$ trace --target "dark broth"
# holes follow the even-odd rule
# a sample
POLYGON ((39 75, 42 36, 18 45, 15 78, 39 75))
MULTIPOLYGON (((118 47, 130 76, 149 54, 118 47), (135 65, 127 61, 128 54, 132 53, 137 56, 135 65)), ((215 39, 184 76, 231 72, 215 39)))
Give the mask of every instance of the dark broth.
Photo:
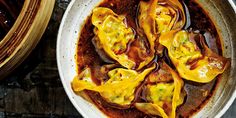
MULTIPOLYGON (((77 53, 77 60, 78 74, 86 67, 90 67, 92 71, 92 77, 94 82, 99 85, 101 80, 107 79, 107 75, 100 71, 102 67, 105 63, 99 56, 96 52, 91 40, 94 36, 93 30, 94 26, 92 24, 90 19, 91 15, 86 21, 79 38, 77 53)), ((201 84, 188 81, 184 80, 185 83, 184 88, 187 94, 185 101, 182 105, 178 107, 176 112, 178 117, 188 117, 200 109, 207 101, 212 95, 220 77, 219 75, 215 80, 209 83, 205 84, 201 84)), ((191 25, 186 29, 189 30, 198 31, 205 36, 206 41, 209 47, 215 52, 221 55, 222 54, 222 50, 219 37, 216 29, 214 25, 208 16, 201 7, 192 0, 184 0, 183 2, 188 8, 191 17, 190 22, 191 20, 191 25)), ((135 108, 123 109, 118 109, 113 107, 102 98, 98 93, 90 91, 86 91, 87 94, 92 100, 100 110, 110 117, 119 118, 123 117, 127 118, 144 117, 151 117, 139 111, 135 108)), ((137 25, 136 25, 135 21, 138 5, 140 0, 106 0, 98 6, 107 7, 111 9, 118 14, 126 14, 127 24, 135 30, 137 29, 137 25)))

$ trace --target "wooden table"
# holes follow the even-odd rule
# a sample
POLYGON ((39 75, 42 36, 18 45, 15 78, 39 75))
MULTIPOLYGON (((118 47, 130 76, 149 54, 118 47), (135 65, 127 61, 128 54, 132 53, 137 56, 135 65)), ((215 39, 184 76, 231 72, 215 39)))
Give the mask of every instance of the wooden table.
POLYGON ((17 117, 21 118, 44 117, 67 117, 74 118, 81 117, 69 100, 63 88, 58 74, 56 62, 56 46, 57 34, 61 19, 66 8, 70 0, 57 0, 52 17, 48 26, 39 44, 36 48, 21 66, 14 72, 8 77, 0 82, 0 118, 7 117, 13 118, 17 117))

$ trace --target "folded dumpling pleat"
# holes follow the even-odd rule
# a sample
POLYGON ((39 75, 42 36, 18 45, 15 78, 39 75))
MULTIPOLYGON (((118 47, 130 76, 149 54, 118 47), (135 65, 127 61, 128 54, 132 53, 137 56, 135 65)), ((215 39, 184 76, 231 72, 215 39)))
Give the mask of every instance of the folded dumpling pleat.
MULTIPOLYGON (((116 61, 124 67, 128 68, 129 69, 135 69, 139 70, 143 67, 147 65, 154 57, 154 53, 150 54, 148 50, 150 48, 144 46, 148 45, 150 44, 144 44, 145 41, 135 39, 135 33, 131 27, 127 26, 124 15, 118 15, 111 10, 112 9, 102 7, 98 7, 93 10, 92 19, 92 23, 95 27, 94 30, 95 36, 94 41, 97 48, 102 49, 105 53, 102 54, 106 54, 111 58, 116 61)), ((100 55, 102 57, 106 57, 101 55, 100 55)))
POLYGON ((117 68, 112 70, 108 72, 109 80, 105 82, 98 86, 94 84, 91 80, 91 76, 90 77, 88 76, 92 74, 89 68, 85 69, 79 76, 75 77, 72 83, 72 88, 75 92, 79 92, 85 90, 89 90, 94 91, 100 93, 100 94, 107 102, 115 104, 122 106, 126 106, 131 104, 135 97, 135 91, 138 86, 139 86, 146 76, 147 75, 156 67, 154 66, 151 67, 146 69, 143 72, 139 73, 133 70, 130 70, 121 68, 117 68))
POLYGON ((209 49, 205 43, 204 38, 202 35, 198 34, 190 33, 184 30, 180 31, 175 30, 161 35, 160 40, 160 44, 164 45, 168 50, 168 54, 171 60, 175 66, 179 74, 182 78, 196 82, 203 83, 207 83, 213 80, 217 75, 222 74, 225 70, 230 64, 229 60, 219 55, 218 55, 209 49), (195 40, 199 40, 200 44, 203 49, 201 50, 197 44, 195 40))
POLYGON ((135 107, 139 110, 147 114, 160 116, 164 118, 175 118, 176 114, 176 108, 183 103, 184 97, 184 93, 182 92, 183 82, 176 72, 169 67, 165 62, 164 62, 160 64, 160 69, 151 73, 148 77, 148 80, 145 91, 146 95, 147 103, 135 103, 135 107))
POLYGON ((147 1, 140 1, 139 15, 138 17, 139 25, 144 31, 150 43, 152 48, 154 45, 155 40, 158 38, 158 34, 160 34, 164 32, 167 32, 171 30, 177 29, 181 29, 185 24, 185 17, 183 8, 181 4, 178 0, 164 0, 166 1, 160 0, 151 0, 147 1))
POLYGON ((99 43, 106 53, 113 59, 117 61, 123 66, 129 68, 131 68, 135 66, 135 62, 129 59, 127 55, 124 53, 127 49, 128 44, 134 40, 134 33, 132 29, 126 26, 127 25, 123 22, 125 18, 125 17, 120 15, 120 16, 114 13, 111 9, 100 7, 93 9, 92 22, 95 27, 96 27, 94 31, 96 36, 98 37, 99 43))

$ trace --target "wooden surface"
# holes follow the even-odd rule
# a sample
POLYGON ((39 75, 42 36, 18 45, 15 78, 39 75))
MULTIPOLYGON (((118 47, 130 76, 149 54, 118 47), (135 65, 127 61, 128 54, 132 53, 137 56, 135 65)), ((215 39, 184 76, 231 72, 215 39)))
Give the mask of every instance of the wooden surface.
MULTIPOLYGON (((5 79, 0 82, 0 118, 31 118, 35 117, 40 118, 59 118, 63 117, 68 118, 77 118, 81 116, 75 109, 67 97, 60 81, 57 69, 56 60, 56 43, 57 33, 62 16, 70 0, 57 0, 55 8, 49 24, 39 44, 23 64, 9 76, 5 79)), ((236 117, 236 101, 223 117, 224 118, 232 118, 236 117)))
POLYGON ((57 0, 55 8, 49 24, 39 44, 36 48, 30 55, 23 64, 9 76, 0 82, 0 118, 5 118, 3 117, 12 118, 26 118, 39 117, 37 118, 46 117, 44 118, 51 117, 49 118, 65 117, 74 118, 81 117, 71 103, 67 97, 60 81, 57 69, 56 60, 56 43, 57 33, 61 19, 65 9, 69 2, 68 0, 57 0))

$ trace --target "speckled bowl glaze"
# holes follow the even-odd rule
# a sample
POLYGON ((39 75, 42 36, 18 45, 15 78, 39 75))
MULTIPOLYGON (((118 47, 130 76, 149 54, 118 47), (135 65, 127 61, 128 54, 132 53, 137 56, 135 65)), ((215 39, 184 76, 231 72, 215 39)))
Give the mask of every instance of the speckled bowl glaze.
MULTIPOLYGON (((236 96, 236 67, 235 63, 236 55, 235 48, 236 50, 236 23, 234 23, 236 20, 236 9, 235 5, 232 0, 196 0, 203 8, 207 12, 214 23, 218 30, 218 33, 223 40, 222 41, 223 46, 224 50, 223 55, 226 57, 231 58, 231 67, 228 71, 223 74, 223 78, 220 83, 215 93, 210 99, 208 103, 198 112, 191 117, 200 118, 210 118, 214 117, 218 118, 222 116, 233 102, 236 96)), ((57 48, 57 62, 60 75, 64 88, 68 96, 75 107, 83 116, 88 118, 101 117, 106 117, 96 106, 79 96, 75 94, 71 88, 71 82, 76 74, 76 62, 75 57, 77 44, 80 31, 86 19, 91 13, 93 8, 97 6, 102 0, 72 0, 65 13, 60 27, 58 35, 57 48)))

